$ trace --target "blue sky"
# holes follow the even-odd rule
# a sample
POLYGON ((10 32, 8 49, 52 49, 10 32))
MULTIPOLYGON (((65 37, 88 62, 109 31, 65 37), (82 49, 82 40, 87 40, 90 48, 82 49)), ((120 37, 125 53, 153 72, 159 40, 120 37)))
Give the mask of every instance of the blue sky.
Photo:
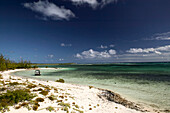
POLYGON ((166 61, 170 61, 170 6, 170 0, 95 0, 25 0, 0 0, 0 52, 16 62, 21 58, 28 60, 35 63, 55 63, 74 62, 78 63, 115 62, 131 62, 166 61))

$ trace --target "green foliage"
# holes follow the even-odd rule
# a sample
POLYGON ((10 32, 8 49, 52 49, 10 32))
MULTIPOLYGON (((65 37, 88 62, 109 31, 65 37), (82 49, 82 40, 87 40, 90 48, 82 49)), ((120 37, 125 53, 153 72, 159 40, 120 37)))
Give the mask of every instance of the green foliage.
POLYGON ((65 82, 64 79, 58 79, 60 80, 56 80, 56 82, 64 83, 65 82))
POLYGON ((0 73, 0 79, 3 79, 3 77, 0 73))
POLYGON ((78 111, 80 113, 84 113, 84 112, 78 109, 74 108, 73 109, 73 110, 78 111))
POLYGON ((33 67, 34 69, 39 67, 35 65, 33 67))
POLYGON ((27 91, 29 90, 17 90, 13 91, 6 91, 8 92, 0 95, 0 101, 1 99, 0 104, 0 110, 6 109, 8 106, 11 106, 18 103, 22 101, 28 100, 28 101, 32 99, 34 96, 27 91))
POLYGON ((58 103, 58 105, 66 107, 69 107, 70 109, 70 104, 68 103, 60 102, 62 103, 58 103))
POLYGON ((55 100, 55 97, 52 95, 48 97, 51 101, 55 100))
POLYGON ((48 91, 44 91, 44 90, 39 93, 45 96, 48 95, 48 91))
POLYGON ((33 84, 30 84, 26 87, 31 89, 36 87, 37 87, 37 86, 33 84))
POLYGON ((43 102, 44 100, 44 99, 39 97, 38 99, 37 97, 35 101, 38 102, 43 102))
POLYGON ((34 105, 33 108, 34 112, 35 111, 37 110, 39 106, 38 105, 34 105))
POLYGON ((54 107, 49 106, 49 107, 46 108, 46 110, 50 111, 50 112, 55 110, 54 107))
POLYGON ((31 68, 31 64, 30 61, 24 61, 21 59, 22 60, 18 63, 12 61, 6 58, 1 54, 0 57, 0 71, 4 71, 10 69, 23 68, 31 68))
POLYGON ((10 82, 9 85, 14 86, 15 85, 19 85, 21 83, 15 82, 10 82))

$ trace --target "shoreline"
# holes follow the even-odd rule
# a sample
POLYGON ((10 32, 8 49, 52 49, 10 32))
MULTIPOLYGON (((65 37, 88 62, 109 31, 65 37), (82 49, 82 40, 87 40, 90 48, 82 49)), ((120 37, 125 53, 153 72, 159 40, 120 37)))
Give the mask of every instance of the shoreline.
MULTIPOLYGON (((144 110, 144 108, 142 108, 137 104, 133 102, 131 102, 123 98, 118 94, 106 89, 96 88, 92 86, 87 86, 75 84, 64 83, 60 83, 52 81, 36 80, 38 79, 27 78, 19 76, 15 76, 11 75, 12 72, 21 71, 27 70, 25 69, 17 69, 15 70, 11 70, 3 72, 0 72, 1 75, 2 73, 5 82, 6 80, 10 81, 9 78, 11 77, 15 80, 10 80, 13 82, 27 82, 32 84, 37 85, 37 88, 42 88, 42 87, 38 85, 41 84, 49 86, 51 90, 50 91, 49 93, 52 95, 62 95, 58 98, 62 97, 64 95, 62 94, 67 94, 67 92, 70 95, 65 95, 65 96, 69 97, 67 96, 71 95, 71 97, 69 98, 64 99, 60 98, 62 99, 62 102, 66 102, 70 104, 71 106, 69 109, 69 111, 81 112, 77 110, 87 113, 85 112, 98 113, 124 113, 132 113, 151 112, 155 112, 157 111, 152 111, 144 110), (74 107, 74 104, 72 103, 77 103, 78 106, 80 106, 78 110, 74 107), (54 88, 60 89, 62 93, 58 92, 55 92, 54 88), (74 99, 72 98, 70 98, 72 97, 74 97, 74 99)), ((30 111, 23 107, 17 110, 12 107, 10 107, 10 109, 9 113, 20 112, 20 111, 25 110, 24 113, 34 112, 38 113, 39 112, 43 113, 47 113, 50 111, 44 110, 41 107, 46 105, 47 103, 52 106, 55 103, 53 102, 48 101, 45 103, 42 102, 40 107, 39 108, 40 111, 34 111, 32 110, 30 111)), ((38 92, 34 92, 35 88, 30 92, 37 94, 39 96, 37 97, 42 97, 42 95, 38 92)), ((58 113, 59 110, 59 113, 65 112, 58 108, 57 109, 56 109, 58 113)), ((43 96, 44 97, 42 98, 48 99, 47 96, 43 96)), ((57 107, 59 103, 56 102, 55 104, 58 104, 56 105, 57 107)))

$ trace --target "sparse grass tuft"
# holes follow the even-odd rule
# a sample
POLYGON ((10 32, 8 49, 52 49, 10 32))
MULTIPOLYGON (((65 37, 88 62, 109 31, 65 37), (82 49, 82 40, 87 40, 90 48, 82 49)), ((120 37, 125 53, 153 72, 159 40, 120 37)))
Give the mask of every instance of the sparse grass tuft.
POLYGON ((60 102, 62 103, 58 103, 58 105, 66 107, 69 107, 70 109, 70 104, 68 103, 60 102))
POLYGON ((3 79, 3 77, 1 73, 0 75, 0 79, 3 79))
POLYGON ((36 111, 37 110, 39 106, 37 105, 33 105, 33 110, 36 111))
POLYGON ((79 106, 77 105, 73 105, 77 108, 79 108, 79 106))
POLYGON ((14 108, 16 109, 20 109, 21 107, 21 105, 19 105, 14 108))
POLYGON ((37 87, 37 86, 33 84, 30 84, 26 87, 31 89, 36 87, 37 87))
POLYGON ((16 82, 10 82, 9 85, 12 86, 16 85, 20 85, 20 83, 16 82))
POLYGON ((78 111, 80 113, 84 113, 84 112, 78 109, 74 108, 73 109, 73 110, 78 111))
POLYGON ((56 80, 56 82, 64 83, 65 82, 64 79, 58 79, 60 80, 56 80))
POLYGON ((16 90, 14 91, 8 91, 5 93, 0 95, 0 101, 1 99, 0 104, 0 110, 7 110, 8 106, 11 106, 18 103, 22 101, 28 100, 28 101, 32 99, 34 96, 31 94, 26 90, 16 90))
POLYGON ((55 100, 55 97, 52 95, 48 97, 51 101, 55 100))
POLYGON ((0 88, 0 91, 4 91, 8 88, 2 87, 4 88, 0 88))
POLYGON ((89 86, 89 89, 94 88, 93 86, 89 86))
POLYGON ((54 107, 50 106, 45 109, 49 111, 50 111, 50 112, 55 110, 54 107))
POLYGON ((21 103, 23 104, 19 104, 22 106, 27 106, 29 104, 26 102, 21 103))
POLYGON ((45 96, 48 95, 48 91, 43 90, 39 93, 45 96))
POLYGON ((37 97, 35 101, 38 102, 43 102, 44 100, 44 99, 39 97, 38 99, 37 97))

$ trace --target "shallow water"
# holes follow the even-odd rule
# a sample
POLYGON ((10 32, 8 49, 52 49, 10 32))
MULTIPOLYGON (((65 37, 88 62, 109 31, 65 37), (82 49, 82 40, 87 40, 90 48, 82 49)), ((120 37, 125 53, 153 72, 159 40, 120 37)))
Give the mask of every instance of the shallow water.
POLYGON ((118 64, 96 65, 81 65, 59 66, 48 66, 51 67, 62 67, 66 69, 58 70, 47 69, 41 70, 41 76, 34 76, 34 71, 32 70, 17 72, 13 73, 16 75, 34 78, 38 79, 51 80, 55 80, 61 78, 62 78, 68 83, 80 84, 85 85, 90 85, 98 87, 112 90, 120 94, 124 97, 135 102, 149 106, 151 106, 160 109, 170 109, 170 63, 120 63, 122 64, 118 64))

